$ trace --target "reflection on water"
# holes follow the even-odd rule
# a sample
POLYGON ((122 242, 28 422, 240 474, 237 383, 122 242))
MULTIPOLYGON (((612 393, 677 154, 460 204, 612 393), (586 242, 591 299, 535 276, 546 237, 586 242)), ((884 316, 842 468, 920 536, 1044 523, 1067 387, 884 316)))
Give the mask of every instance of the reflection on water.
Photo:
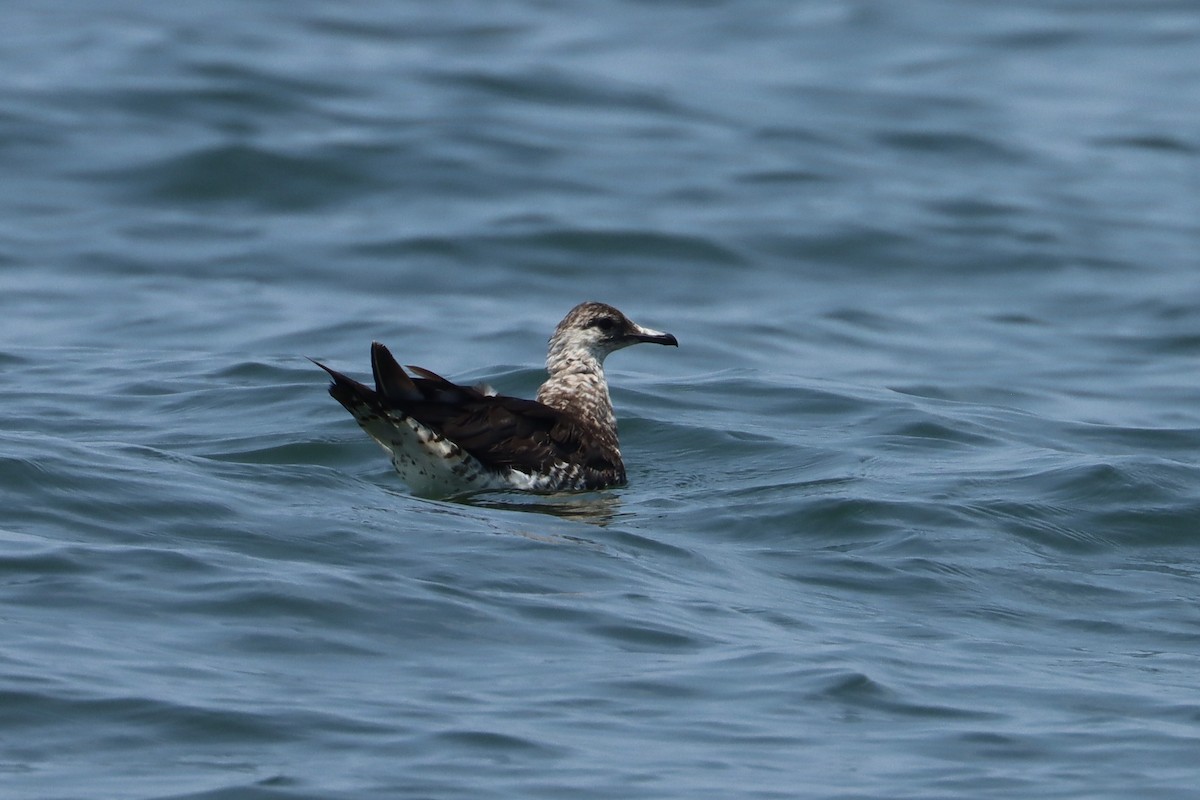
POLYGON ((425 498, 413 495, 399 480, 388 474, 386 478, 387 484, 377 484, 384 492, 399 499, 419 502, 432 513, 454 516, 473 516, 469 509, 481 509, 536 513, 606 527, 622 517, 631 517, 632 513, 620 513, 621 498, 611 491, 582 492, 534 493, 518 491, 493 491, 462 495, 450 498, 425 498))
POLYGON ((459 501, 465 504, 490 509, 539 513, 605 527, 623 515, 619 513, 621 503, 619 495, 609 492, 534 494, 511 492, 493 493, 468 496, 459 501))

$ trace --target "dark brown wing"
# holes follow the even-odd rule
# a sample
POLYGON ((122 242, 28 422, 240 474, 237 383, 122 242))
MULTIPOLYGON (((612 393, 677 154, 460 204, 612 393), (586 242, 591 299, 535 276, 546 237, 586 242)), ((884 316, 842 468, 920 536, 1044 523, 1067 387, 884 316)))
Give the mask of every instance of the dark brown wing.
POLYGON ((557 464, 568 464, 600 472, 623 473, 622 466, 615 454, 590 437, 570 416, 535 401, 503 396, 491 396, 468 402, 450 405, 435 403, 412 408, 413 416, 438 431, 489 466, 511 467, 524 472, 547 473, 557 464))

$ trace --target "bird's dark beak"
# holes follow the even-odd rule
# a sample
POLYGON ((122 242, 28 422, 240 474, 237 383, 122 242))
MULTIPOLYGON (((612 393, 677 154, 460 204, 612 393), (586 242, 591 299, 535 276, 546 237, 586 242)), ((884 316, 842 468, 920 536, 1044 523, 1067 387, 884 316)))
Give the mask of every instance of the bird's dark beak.
POLYGON ((653 343, 678 347, 678 342, 676 338, 673 334, 663 332, 639 326, 636 326, 631 338, 636 342, 647 343, 653 343))

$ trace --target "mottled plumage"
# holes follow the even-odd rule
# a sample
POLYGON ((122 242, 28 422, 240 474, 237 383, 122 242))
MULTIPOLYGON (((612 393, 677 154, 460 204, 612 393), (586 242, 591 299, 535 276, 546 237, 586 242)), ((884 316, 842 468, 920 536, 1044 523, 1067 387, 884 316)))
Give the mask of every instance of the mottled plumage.
POLYGON ((678 346, 673 335, 638 326, 612 306, 591 302, 576 305, 559 324, 550 339, 546 365, 549 376, 533 400, 495 395, 484 387, 465 387, 451 382, 428 370, 410 366, 407 374, 382 344, 372 343, 373 389, 317 362, 333 379, 328 391, 389 454, 401 478, 417 493, 442 496, 489 489, 544 491, 595 489, 625 484, 626 475, 619 448, 616 422, 603 369, 605 356, 639 341, 678 346))

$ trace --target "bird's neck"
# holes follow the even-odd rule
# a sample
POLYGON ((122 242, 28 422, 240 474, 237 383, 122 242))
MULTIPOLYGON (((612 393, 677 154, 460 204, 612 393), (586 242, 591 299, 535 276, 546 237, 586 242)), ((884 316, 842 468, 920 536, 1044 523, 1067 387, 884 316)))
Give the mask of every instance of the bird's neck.
POLYGON ((592 425, 615 432, 616 421, 601 360, 588 353, 567 355, 552 353, 547 362, 549 377, 539 390, 537 396, 538 401, 555 409, 569 413, 592 425))
POLYGON ((571 375, 596 375, 602 384, 605 379, 603 368, 603 355, 598 356, 589 349, 570 348, 553 341, 546 362, 546 368, 551 380, 571 375))

